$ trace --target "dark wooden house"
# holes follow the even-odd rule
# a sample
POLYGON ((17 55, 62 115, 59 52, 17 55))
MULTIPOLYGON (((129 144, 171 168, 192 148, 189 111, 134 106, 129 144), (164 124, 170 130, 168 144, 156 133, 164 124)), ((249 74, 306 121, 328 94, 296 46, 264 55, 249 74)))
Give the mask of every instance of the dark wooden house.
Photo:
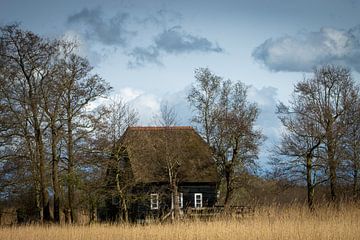
POLYGON ((121 175, 117 187, 125 192, 127 198, 122 198, 117 201, 112 201, 113 204, 118 204, 122 212, 121 206, 125 206, 130 220, 135 221, 144 220, 147 218, 162 218, 174 209, 172 198, 174 197, 172 185, 169 182, 176 181, 178 202, 181 213, 185 213, 188 208, 198 208, 213 207, 217 200, 217 189, 218 179, 216 167, 210 148, 197 133, 192 127, 129 127, 125 132, 119 143, 119 153, 121 157, 119 159, 118 171, 121 175), (127 201, 126 205, 122 205, 120 201, 127 201))

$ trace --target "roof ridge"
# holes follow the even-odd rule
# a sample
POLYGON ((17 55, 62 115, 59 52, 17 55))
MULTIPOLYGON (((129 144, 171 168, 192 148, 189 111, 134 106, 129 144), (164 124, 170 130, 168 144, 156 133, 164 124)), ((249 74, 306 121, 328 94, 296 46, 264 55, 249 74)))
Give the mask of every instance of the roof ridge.
POLYGON ((193 130, 193 127, 189 126, 132 126, 134 127, 129 127, 129 130, 163 130, 167 129, 172 130, 193 130))

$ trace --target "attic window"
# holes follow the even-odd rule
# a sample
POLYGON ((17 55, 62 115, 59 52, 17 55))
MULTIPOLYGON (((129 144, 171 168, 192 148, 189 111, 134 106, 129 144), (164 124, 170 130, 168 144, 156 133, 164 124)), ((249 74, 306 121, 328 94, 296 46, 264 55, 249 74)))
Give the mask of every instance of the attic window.
POLYGON ((155 193, 156 194, 150 194, 150 206, 151 210, 155 210, 159 208, 159 195, 155 193))
POLYGON ((194 196, 194 207, 197 208, 202 208, 202 193, 195 193, 194 196))

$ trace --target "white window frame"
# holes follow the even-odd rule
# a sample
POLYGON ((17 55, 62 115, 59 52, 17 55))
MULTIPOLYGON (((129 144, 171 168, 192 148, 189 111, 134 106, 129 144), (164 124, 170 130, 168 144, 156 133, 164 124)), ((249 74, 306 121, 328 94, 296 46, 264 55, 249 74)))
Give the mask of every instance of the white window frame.
POLYGON ((181 210, 183 207, 183 194, 181 191, 179 194, 179 206, 181 210))
POLYGON ((229 161, 232 159, 233 155, 233 150, 230 148, 229 148, 226 153, 226 160, 229 161))
POLYGON ((203 198, 202 193, 195 193, 194 196, 194 207, 197 208, 202 208, 203 206, 203 198), (197 199, 198 201, 197 197, 199 197, 200 202, 198 206, 197 199))
POLYGON ((150 206, 151 210, 155 210, 159 209, 159 194, 155 193, 151 193, 153 194, 150 194, 150 206))
MULTIPOLYGON (((179 204, 179 208, 182 209, 183 207, 183 193, 181 192, 177 193, 179 194, 178 198, 179 202, 178 200, 179 204)), ((174 209, 173 203, 174 205, 173 196, 175 195, 171 194, 171 208, 174 209)))

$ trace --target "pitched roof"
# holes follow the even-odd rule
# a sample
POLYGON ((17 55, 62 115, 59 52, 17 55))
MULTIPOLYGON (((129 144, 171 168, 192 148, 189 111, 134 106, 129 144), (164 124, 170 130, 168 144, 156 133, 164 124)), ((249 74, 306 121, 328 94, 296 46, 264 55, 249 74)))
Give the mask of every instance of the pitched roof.
POLYGON ((120 142, 126 149, 128 154, 131 167, 135 181, 144 183, 155 182, 169 182, 168 171, 169 167, 178 167, 177 174, 180 182, 218 182, 216 167, 210 148, 196 132, 192 127, 184 126, 177 126, 175 127, 129 127, 125 132, 120 142))

